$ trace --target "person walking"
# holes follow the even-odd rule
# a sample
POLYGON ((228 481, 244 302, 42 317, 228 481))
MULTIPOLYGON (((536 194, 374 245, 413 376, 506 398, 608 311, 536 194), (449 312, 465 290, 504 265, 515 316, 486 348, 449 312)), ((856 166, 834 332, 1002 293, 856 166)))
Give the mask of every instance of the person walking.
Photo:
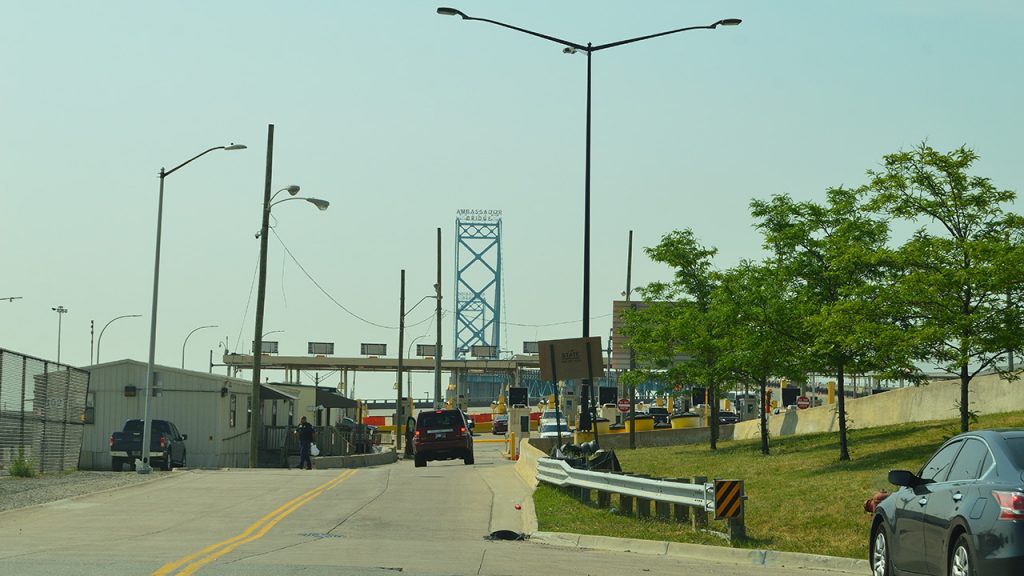
POLYGON ((409 416, 406 423, 405 436, 406 443, 404 453, 406 457, 414 457, 414 452, 413 442, 416 426, 416 420, 411 416, 409 416))
POLYGON ((315 439, 315 429, 307 420, 305 416, 301 416, 299 425, 296 430, 300 446, 300 453, 299 468, 301 469, 304 463, 307 470, 311 470, 311 446, 315 439))

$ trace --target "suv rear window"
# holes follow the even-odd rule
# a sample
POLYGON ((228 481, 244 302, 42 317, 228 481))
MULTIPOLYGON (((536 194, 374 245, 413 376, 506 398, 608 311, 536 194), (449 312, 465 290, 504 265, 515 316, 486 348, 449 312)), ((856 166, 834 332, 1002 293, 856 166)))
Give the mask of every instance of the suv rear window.
POLYGON ((1012 458, 1013 458, 1018 470, 1024 470, 1024 435, 1004 435, 1012 458))
POLYGON ((423 412, 419 414, 417 421, 417 429, 453 429, 457 430, 465 425, 464 421, 460 412, 451 409, 451 411, 429 412, 423 412))

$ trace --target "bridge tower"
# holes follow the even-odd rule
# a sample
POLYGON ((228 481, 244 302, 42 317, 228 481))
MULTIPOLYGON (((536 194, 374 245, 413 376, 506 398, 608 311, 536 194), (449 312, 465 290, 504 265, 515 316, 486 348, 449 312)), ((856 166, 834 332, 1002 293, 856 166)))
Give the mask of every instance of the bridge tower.
POLYGON ((501 263, 501 210, 474 210, 464 209, 458 211, 456 222, 455 284, 456 301, 454 323, 454 358, 461 359, 470 355, 474 346, 493 347, 493 356, 497 356, 500 350, 502 268, 501 263))

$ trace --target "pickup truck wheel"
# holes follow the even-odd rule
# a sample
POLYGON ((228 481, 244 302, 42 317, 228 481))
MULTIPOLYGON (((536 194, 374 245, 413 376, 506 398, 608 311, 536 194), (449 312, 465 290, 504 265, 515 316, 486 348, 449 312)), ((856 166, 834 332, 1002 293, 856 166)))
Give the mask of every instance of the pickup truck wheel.
POLYGON ((123 467, 126 461, 122 458, 116 457, 111 457, 111 469, 115 472, 119 472, 123 471, 123 467))

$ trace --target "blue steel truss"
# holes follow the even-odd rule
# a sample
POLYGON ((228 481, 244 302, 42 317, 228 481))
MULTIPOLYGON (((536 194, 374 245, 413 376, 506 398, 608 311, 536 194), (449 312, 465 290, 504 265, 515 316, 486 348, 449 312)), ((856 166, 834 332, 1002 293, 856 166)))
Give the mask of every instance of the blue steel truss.
POLYGON ((473 346, 493 346, 496 351, 500 351, 500 340, 501 264, 501 218, 493 221, 464 221, 457 218, 456 223, 455 285, 456 301, 454 328, 455 358, 467 358, 473 346))

